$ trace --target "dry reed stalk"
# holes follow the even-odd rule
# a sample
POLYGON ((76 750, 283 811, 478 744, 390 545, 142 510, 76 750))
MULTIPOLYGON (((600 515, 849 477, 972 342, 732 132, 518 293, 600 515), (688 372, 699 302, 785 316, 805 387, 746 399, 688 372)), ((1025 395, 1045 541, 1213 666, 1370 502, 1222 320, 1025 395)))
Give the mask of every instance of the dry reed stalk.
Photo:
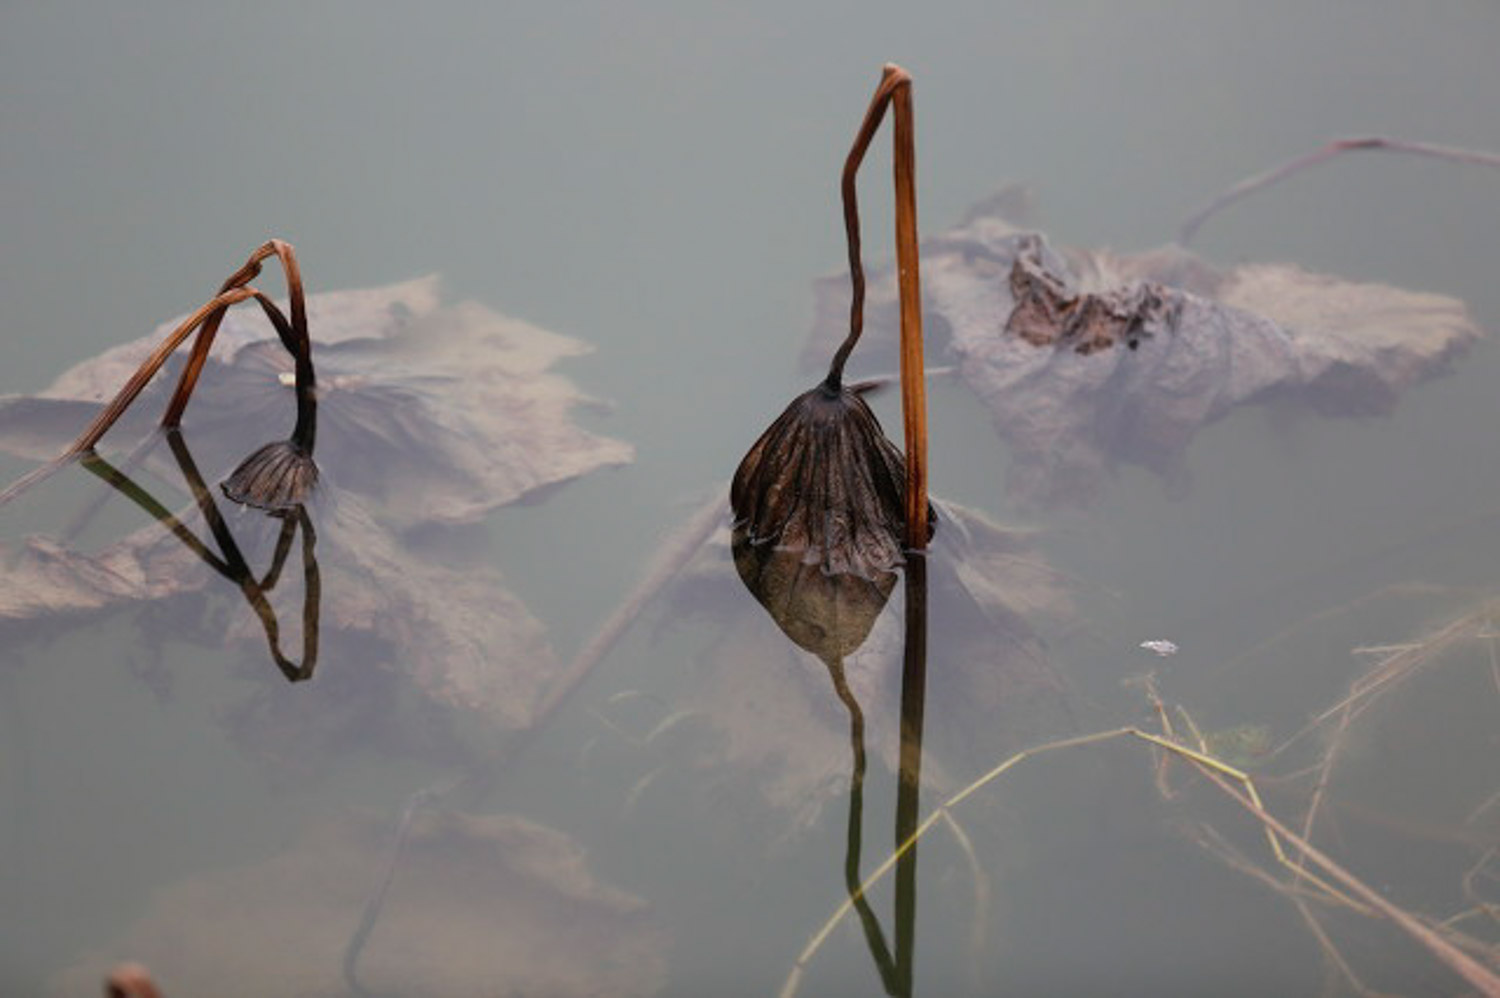
MULTIPOLYGON (((1140 740, 1190 763, 1260 823, 1278 863, 1316 886, 1323 897, 1362 913, 1383 916, 1488 998, 1500 998, 1500 974, 1482 964, 1449 938, 1386 899, 1267 811, 1249 775, 1225 762, 1164 737, 1133 727, 1124 727, 1045 743, 1016 753, 937 806, 903 843, 864 880, 859 893, 869 892, 925 834, 953 808, 1024 761, 1064 749, 1095 745, 1124 738, 1140 740), (1288 858, 1281 844, 1288 843, 1298 856, 1297 864, 1288 858), (1308 862, 1321 872, 1314 874, 1301 865, 1308 862)), ((855 902, 852 894, 810 939, 796 959, 780 992, 782 998, 792 998, 797 992, 807 965, 855 902)))

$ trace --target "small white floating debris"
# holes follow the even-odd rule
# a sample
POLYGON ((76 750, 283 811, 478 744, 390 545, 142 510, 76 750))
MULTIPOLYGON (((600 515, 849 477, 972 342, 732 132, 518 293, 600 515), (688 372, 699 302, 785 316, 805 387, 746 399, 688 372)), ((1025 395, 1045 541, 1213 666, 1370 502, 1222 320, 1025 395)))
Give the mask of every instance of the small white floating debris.
POLYGON ((1179 650, 1178 646, 1171 640, 1149 640, 1141 642, 1140 647, 1150 651, 1161 657, 1167 657, 1176 654, 1179 650))

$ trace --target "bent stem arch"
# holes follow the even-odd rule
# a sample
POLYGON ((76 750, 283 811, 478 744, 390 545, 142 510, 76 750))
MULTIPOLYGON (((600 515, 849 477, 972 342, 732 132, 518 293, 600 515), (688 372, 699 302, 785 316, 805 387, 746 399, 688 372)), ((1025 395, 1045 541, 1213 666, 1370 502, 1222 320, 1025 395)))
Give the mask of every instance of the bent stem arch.
POLYGON ((283 345, 295 358, 298 417, 291 441, 309 455, 313 443, 315 420, 313 416, 315 385, 300 269, 291 244, 273 238, 254 251, 245 264, 225 281, 217 294, 187 317, 145 360, 83 432, 61 454, 0 491, 0 505, 4 505, 91 450, 137 398, 175 350, 197 330, 198 336, 161 421, 162 428, 176 428, 201 374, 207 355, 229 307, 254 298, 275 328, 283 345), (271 299, 248 283, 260 274, 262 261, 273 255, 281 262, 285 273, 292 316, 290 322, 271 299))

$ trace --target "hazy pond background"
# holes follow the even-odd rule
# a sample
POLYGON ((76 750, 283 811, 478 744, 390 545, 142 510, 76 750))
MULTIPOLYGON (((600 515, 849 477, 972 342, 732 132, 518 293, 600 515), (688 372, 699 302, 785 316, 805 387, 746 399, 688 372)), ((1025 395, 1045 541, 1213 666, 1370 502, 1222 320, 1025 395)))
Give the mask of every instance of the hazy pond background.
MULTIPOLYGON (((811 280, 842 267, 836 173, 882 61, 900 61, 916 78, 920 222, 933 233, 1009 180, 1035 188, 1041 227, 1060 243, 1134 250, 1167 242, 1186 213, 1235 180, 1341 135, 1377 134, 1499 150, 1500 12, 1488 4, 843 4, 229 5, 213 11, 155 2, 115 6, 9 3, 0 6, 1 393, 33 393, 63 369, 192 308, 269 235, 295 243, 312 293, 440 274, 450 300, 471 299, 598 348, 563 371, 612 409, 579 420, 637 448, 633 465, 593 473, 538 503, 489 517, 499 567, 566 661, 629 589, 660 539, 724 482, 760 429, 814 377, 795 364, 812 320, 811 280)), ((1356 422, 1246 408, 1197 437, 1189 456, 1192 490, 1179 498, 1145 472, 1125 471, 1088 513, 1018 513, 1004 497, 1005 452, 967 389, 939 381, 930 400, 934 491, 1042 531, 1037 547, 1073 580, 1078 621, 1049 635, 1052 664, 1075 691, 1055 736, 1151 719, 1125 678, 1159 666, 1164 692, 1217 725, 1270 724, 1284 738, 1357 676, 1351 647, 1407 642, 1496 589, 1496 350, 1484 342, 1449 375, 1409 392, 1392 416, 1356 422), (1268 651, 1262 643, 1322 612, 1403 582, 1432 583, 1419 597, 1316 620, 1268 651), (1170 637, 1183 651, 1161 662, 1136 646, 1170 637)), ((371 749, 374 737, 316 759, 269 759, 226 738, 221 708, 257 681, 211 649, 145 640, 146 623, 129 613, 0 649, 1 991, 39 994, 85 951, 104 948, 165 884, 273 858, 322 817, 361 807, 393 825, 410 793, 450 774, 429 756, 371 749), (147 655, 175 678, 165 700, 134 676, 147 655)), ((972 870, 948 839, 922 855, 916 993, 1315 993, 1323 980, 1316 946, 1289 904, 1189 843, 1153 791, 1147 753, 1120 745, 1031 772, 975 810, 971 832, 993 896, 981 958, 971 960, 972 870)), ((612 729, 620 693, 647 694, 658 711, 626 719, 641 732, 671 713, 689 659, 711 635, 700 619, 652 644, 658 606, 479 807, 549 824, 581 843, 594 878, 647 900, 666 939, 662 994, 774 994, 804 944, 842 898, 843 800, 808 829, 780 829, 737 789, 612 729)), ((1216 262, 1269 261, 1461 298, 1484 329, 1500 329, 1500 174, 1395 155, 1355 155, 1211 220, 1195 247, 1216 262)), ((1442 782, 1494 793, 1498 690, 1484 686, 1476 652, 1400 717, 1402 742, 1451 748, 1419 775, 1391 769, 1373 738, 1360 776, 1387 813, 1457 828, 1442 782)), ((1439 915, 1464 867, 1419 850, 1405 871, 1379 851, 1347 859, 1400 902, 1439 915)), ((852 925, 834 936, 809 969, 804 994, 875 993, 880 983, 852 925)), ((1353 942, 1377 986, 1424 995, 1459 990, 1423 953, 1353 942)), ((865 804, 865 869, 889 849, 890 773, 873 770, 865 804)), ((863 187, 870 258, 888 253, 885 141, 863 187)), ((5 539, 52 526, 34 503, 0 512, 5 539)), ((313 683, 346 681, 354 663, 326 660, 313 683)), ((1463 834, 1495 838, 1494 811, 1463 834)), ((894 392, 878 408, 894 429, 894 392)), ((6 457, 0 479, 28 467, 6 457)))

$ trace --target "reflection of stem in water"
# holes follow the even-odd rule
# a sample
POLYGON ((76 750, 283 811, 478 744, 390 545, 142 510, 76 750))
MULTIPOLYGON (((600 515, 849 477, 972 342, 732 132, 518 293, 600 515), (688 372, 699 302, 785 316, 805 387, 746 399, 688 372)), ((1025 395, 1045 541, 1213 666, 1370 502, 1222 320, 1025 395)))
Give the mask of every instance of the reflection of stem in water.
MULTIPOLYGON (((836 691, 850 713, 853 758, 845 866, 845 882, 850 904, 856 912, 886 992, 896 997, 913 994, 913 982, 917 878, 915 845, 902 852, 896 866, 894 939, 896 952, 893 957, 859 878, 863 781, 866 759, 863 739, 864 721, 862 710, 846 684, 841 661, 827 663, 836 691)), ((926 560, 922 554, 910 554, 906 564, 905 640, 903 661, 898 784, 895 824, 895 842, 898 849, 916 833, 920 794, 922 738, 925 701, 926 643, 926 560)))
POLYGON ((852 763, 844 874, 846 887, 887 993, 896 994, 898 975, 878 919, 860 888, 860 861, 862 838, 862 808, 866 755, 864 743, 864 719, 862 709, 846 683, 842 661, 834 660, 827 663, 836 693, 849 711, 852 763))
MULTIPOLYGON (((900 734, 900 761, 895 829, 895 845, 898 849, 916 831, 920 792, 921 752, 925 702, 927 608, 926 603, 926 558, 919 553, 910 553, 906 563, 905 648, 903 663, 900 734)), ((900 995, 911 995, 914 961, 916 895, 916 850, 914 846, 898 863, 896 873, 896 955, 900 995)))
POLYGON ((263 626, 273 660, 289 681, 310 679, 317 661, 319 629, 320 574, 315 555, 316 534, 304 507, 300 506, 275 514, 282 522, 271 566, 264 576, 257 580, 236 543, 178 430, 166 431, 166 439, 189 486, 219 550, 217 554, 151 494, 98 455, 91 452, 83 458, 82 465, 116 489, 159 522, 198 557, 225 578, 236 584, 263 626), (302 623, 303 651, 301 664, 291 661, 281 652, 279 622, 266 593, 277 584, 298 527, 302 533, 304 596, 302 623))

